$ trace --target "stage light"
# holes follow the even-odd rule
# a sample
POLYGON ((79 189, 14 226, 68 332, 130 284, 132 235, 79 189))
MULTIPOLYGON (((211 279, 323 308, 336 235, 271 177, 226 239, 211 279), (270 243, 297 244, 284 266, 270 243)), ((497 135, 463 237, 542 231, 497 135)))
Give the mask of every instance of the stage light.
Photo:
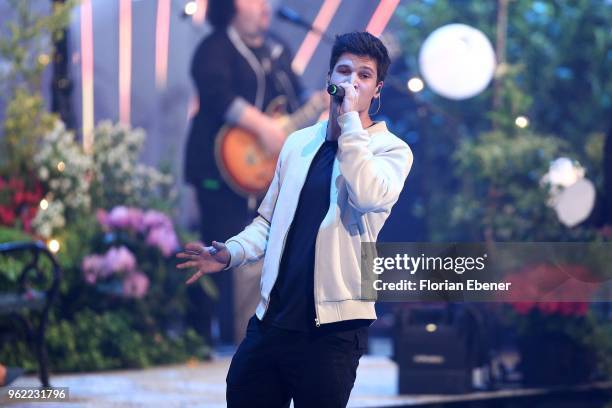
POLYGON ((38 58, 38 63, 44 66, 45 66, 49 63, 50 59, 48 55, 46 54, 40 54, 38 58))
POLYGON ((423 44, 419 53, 419 66, 424 80, 433 91, 446 98, 458 100, 470 98, 482 92, 488 85, 493 77, 496 63, 494 50, 488 38, 478 29, 462 24, 449 24, 439 28, 429 35, 423 44))
POLYGON ((430 323, 425 326, 427 332, 433 332, 437 330, 437 325, 433 323, 430 323))
POLYGON ((189 16, 193 16, 197 11, 198 6, 196 1, 190 1, 186 3, 184 7, 184 13, 189 16))
POLYGON ((47 200, 46 199, 42 199, 39 204, 39 205, 42 210, 46 210, 47 209, 49 204, 47 200))
POLYGON ((517 127, 522 128, 526 128, 528 125, 529 127, 529 121, 527 117, 523 116, 519 116, 515 119, 515 123, 517 127))
POLYGON ((423 81, 419 78, 415 77, 408 80, 407 85, 408 88, 411 92, 416 93, 421 91, 424 89, 424 85, 423 81))
POLYGON ((57 253, 60 249, 60 244, 56 239, 52 239, 48 241, 47 245, 50 251, 54 253, 57 253))

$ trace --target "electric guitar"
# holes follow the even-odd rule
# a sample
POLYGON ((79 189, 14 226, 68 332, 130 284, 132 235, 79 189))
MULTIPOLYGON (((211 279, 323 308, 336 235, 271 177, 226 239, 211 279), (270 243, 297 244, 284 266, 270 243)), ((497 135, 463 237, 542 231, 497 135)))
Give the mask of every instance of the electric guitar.
MULTIPOLYGON (((225 125, 219 131, 215 140, 215 157, 220 173, 226 182, 235 192, 246 197, 260 197, 264 195, 274 175, 278 155, 271 156, 266 154, 259 141, 257 136, 244 128, 225 125)), ((328 106, 327 98, 321 93, 315 93, 306 104, 292 114, 287 114, 287 99, 283 96, 276 97, 268 106, 265 113, 279 123, 286 135, 315 122, 320 115, 328 106)))

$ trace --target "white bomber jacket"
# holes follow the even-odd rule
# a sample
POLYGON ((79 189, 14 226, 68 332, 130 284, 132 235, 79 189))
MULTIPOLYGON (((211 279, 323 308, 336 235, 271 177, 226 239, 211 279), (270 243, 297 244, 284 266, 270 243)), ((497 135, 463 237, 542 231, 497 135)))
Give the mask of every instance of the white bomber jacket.
MULTIPOLYGON (((357 112, 352 111, 337 118, 342 132, 338 140, 338 150, 333 166, 329 208, 319 228, 315 246, 314 278, 315 325, 353 319, 376 319, 374 301, 363 299, 361 295, 361 242, 375 242, 379 233, 399 196, 413 161, 413 155, 408 145, 389 131, 384 122, 379 122, 364 130, 357 112)), ((270 295, 277 277, 286 239, 311 162, 326 136, 327 120, 295 132, 288 137, 279 156, 273 180, 258 210, 258 216, 243 231, 226 241, 226 245, 231 255, 229 269, 264 258, 261 281, 260 301, 255 312, 261 321, 269 305, 270 295)))

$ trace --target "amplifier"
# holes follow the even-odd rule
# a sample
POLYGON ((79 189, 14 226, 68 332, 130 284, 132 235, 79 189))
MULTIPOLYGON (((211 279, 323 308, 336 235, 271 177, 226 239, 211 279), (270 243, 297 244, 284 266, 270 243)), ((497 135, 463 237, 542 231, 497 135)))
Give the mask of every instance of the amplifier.
POLYGON ((401 310, 396 316, 396 325, 394 335, 394 357, 399 369, 399 394, 445 394, 464 393, 472 391, 472 371, 479 363, 476 350, 478 340, 473 325, 474 321, 462 312, 452 311, 448 308, 438 308, 424 307, 420 309, 401 310))

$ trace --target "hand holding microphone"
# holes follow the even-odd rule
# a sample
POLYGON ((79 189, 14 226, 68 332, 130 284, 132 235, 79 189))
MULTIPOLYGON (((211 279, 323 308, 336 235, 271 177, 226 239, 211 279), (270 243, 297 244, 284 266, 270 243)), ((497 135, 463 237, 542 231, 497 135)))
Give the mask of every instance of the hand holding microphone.
POLYGON ((327 93, 333 97, 337 98, 340 101, 344 98, 345 94, 345 89, 334 84, 330 84, 327 88, 327 93))
POLYGON ((337 114, 340 115, 352 111, 358 111, 357 107, 358 103, 358 93, 354 86, 348 82, 344 82, 339 84, 328 84, 327 91, 339 105, 338 107, 337 114))

